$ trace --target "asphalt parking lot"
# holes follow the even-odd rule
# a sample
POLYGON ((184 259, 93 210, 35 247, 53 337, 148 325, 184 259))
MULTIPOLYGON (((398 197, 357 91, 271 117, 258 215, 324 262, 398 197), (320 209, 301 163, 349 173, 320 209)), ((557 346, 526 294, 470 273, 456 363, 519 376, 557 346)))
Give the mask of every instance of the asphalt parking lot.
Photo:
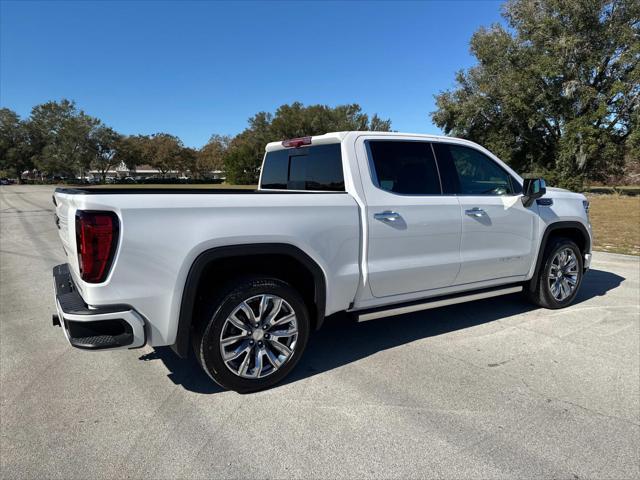
POLYGON ((575 305, 562 311, 535 310, 516 295, 359 324, 334 319, 312 338, 307 353, 287 383, 264 393, 245 395, 219 390, 192 361, 180 360, 167 348, 91 353, 71 349, 60 330, 51 326, 52 302, 51 267, 65 261, 52 217, 51 187, 0 186, 0 427, 1 478, 240 478, 599 478, 640 478, 640 258, 597 252, 575 305))

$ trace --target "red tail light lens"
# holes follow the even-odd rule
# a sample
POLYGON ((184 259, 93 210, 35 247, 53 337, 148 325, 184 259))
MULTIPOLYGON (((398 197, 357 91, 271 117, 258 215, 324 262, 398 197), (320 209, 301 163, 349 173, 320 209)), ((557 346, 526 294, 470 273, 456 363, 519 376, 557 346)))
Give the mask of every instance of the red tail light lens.
POLYGON ((114 212, 100 211, 77 211, 76 216, 76 237, 78 257, 81 278, 88 283, 99 283, 105 280, 109 271, 117 245, 119 233, 119 221, 117 216, 114 212))

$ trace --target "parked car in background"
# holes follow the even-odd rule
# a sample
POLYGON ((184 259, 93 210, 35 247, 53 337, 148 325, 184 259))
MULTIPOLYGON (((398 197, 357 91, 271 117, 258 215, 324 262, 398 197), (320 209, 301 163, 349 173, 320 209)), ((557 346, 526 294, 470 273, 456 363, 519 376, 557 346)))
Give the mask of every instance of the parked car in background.
POLYGON ((245 393, 269 387, 282 380, 298 362, 310 336, 328 316, 345 311, 362 321, 520 292, 537 305, 553 309, 566 307, 574 300, 591 259, 592 236, 585 196, 546 186, 542 179, 524 179, 483 147, 471 142, 448 137, 378 132, 340 132, 267 144, 258 190, 60 188, 55 193, 56 221, 68 262, 54 268, 57 313, 53 323, 61 325, 68 341, 75 347, 92 350, 170 345, 183 358, 191 347, 204 371, 222 386, 245 393))

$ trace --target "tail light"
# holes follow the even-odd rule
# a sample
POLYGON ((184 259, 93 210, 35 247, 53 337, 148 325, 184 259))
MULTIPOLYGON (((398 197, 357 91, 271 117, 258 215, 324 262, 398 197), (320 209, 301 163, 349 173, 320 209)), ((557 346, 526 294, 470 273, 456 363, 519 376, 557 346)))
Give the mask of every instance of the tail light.
POLYGON ((117 245, 119 233, 119 221, 117 216, 114 212, 102 211, 86 211, 78 210, 76 214, 76 238, 78 258, 81 278, 88 283, 99 283, 104 281, 108 275, 117 245))

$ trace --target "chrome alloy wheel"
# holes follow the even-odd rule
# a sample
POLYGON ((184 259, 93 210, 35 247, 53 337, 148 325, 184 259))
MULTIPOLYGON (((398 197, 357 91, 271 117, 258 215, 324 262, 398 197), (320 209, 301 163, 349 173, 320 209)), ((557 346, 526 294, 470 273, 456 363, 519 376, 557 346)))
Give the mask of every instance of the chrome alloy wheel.
POLYGON ((579 265, 573 250, 569 248, 564 248, 555 254, 551 262, 548 277, 549 288, 554 298, 558 301, 563 301, 572 295, 577 287, 579 273, 578 268, 579 265))
POLYGON ((251 379, 262 378, 272 374, 291 358, 295 349, 298 336, 297 318, 293 309, 283 298, 274 295, 262 294, 249 298, 238 305, 226 319, 221 332, 220 341, 220 349, 223 361, 229 370, 240 377, 251 379))

